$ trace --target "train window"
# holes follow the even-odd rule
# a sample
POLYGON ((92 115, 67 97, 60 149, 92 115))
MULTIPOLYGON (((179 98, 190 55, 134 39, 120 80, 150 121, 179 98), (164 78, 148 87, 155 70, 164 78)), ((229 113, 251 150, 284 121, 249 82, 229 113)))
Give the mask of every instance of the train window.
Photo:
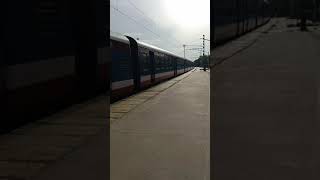
POLYGON ((159 71, 160 67, 160 59, 158 55, 157 57, 156 70, 159 71))
POLYGON ((170 66, 169 61, 169 57, 167 55, 166 62, 166 68, 168 71, 169 68, 169 64, 170 66))
POLYGON ((165 56, 163 56, 162 61, 162 68, 164 71, 166 67, 166 63, 165 56))
POLYGON ((143 65, 144 63, 143 71, 144 75, 148 73, 148 65, 147 58, 148 58, 147 54, 144 54, 144 58, 143 65))
POLYGON ((155 70, 158 71, 159 71, 160 67, 160 57, 158 53, 155 53, 155 67, 156 65, 155 70))
POLYGON ((163 70, 165 65, 164 62, 164 57, 162 55, 161 60, 161 70, 163 70))
POLYGON ((165 65, 164 69, 167 70, 168 64, 167 57, 165 60, 165 65))
POLYGON ((146 56, 145 59, 145 64, 148 65, 149 63, 149 57, 146 53, 145 55, 146 56))
POLYGON ((144 64, 148 64, 148 55, 146 54, 144 54, 144 64))
POLYGON ((174 58, 172 58, 171 61, 171 69, 175 68, 174 67, 174 58))
POLYGON ((139 55, 139 60, 140 64, 139 62, 140 66, 140 70, 141 72, 144 66, 144 62, 143 64, 144 58, 144 54, 140 52, 139 55))
POLYGON ((161 71, 162 69, 163 71, 163 57, 161 56, 160 62, 161 62, 160 66, 159 66, 161 71))
POLYGON ((159 58, 157 53, 155 53, 154 56, 155 61, 155 65, 158 66, 159 64, 159 58))

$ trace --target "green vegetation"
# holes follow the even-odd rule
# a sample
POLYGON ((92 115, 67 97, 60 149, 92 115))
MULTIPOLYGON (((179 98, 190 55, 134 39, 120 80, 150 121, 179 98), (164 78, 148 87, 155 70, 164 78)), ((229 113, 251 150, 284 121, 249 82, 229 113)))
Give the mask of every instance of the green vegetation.
POLYGON ((194 66, 199 67, 204 67, 204 64, 207 69, 209 65, 209 56, 207 55, 204 56, 200 56, 197 60, 194 61, 194 66))

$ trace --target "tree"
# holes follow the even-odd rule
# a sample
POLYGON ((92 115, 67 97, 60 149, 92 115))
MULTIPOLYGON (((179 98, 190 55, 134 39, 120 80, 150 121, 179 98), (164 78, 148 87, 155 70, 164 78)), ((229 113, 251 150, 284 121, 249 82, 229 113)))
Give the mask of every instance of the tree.
POLYGON ((208 68, 209 64, 209 56, 207 55, 203 56, 201 56, 196 60, 194 61, 194 65, 197 67, 204 67, 208 68))

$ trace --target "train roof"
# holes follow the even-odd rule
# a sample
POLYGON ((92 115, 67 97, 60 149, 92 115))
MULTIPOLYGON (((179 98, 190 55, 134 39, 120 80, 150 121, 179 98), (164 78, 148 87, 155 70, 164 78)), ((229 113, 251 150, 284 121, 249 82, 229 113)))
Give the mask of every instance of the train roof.
MULTIPOLYGON (((189 61, 191 61, 187 59, 179 56, 171 52, 155 46, 153 45, 148 44, 144 42, 137 40, 133 39, 137 42, 138 46, 148 48, 146 49, 151 49, 157 52, 159 52, 172 56, 182 59, 184 59, 189 61)), ((110 35, 110 39, 113 40, 119 41, 127 44, 130 44, 129 39, 124 36, 122 36, 110 35)))
POLYGON ((191 61, 187 59, 177 55, 171 52, 155 46, 153 45, 151 45, 141 41, 138 41, 136 40, 138 44, 139 45, 146 48, 151 49, 155 51, 163 53, 169 55, 182 59, 184 59, 189 61, 191 61))
POLYGON ((120 36, 110 35, 110 39, 113 40, 128 44, 130 44, 129 40, 124 36, 120 36))
POLYGON ((171 52, 155 46, 153 45, 148 44, 144 42, 138 41, 137 40, 138 45, 139 45, 146 48, 154 50, 154 51, 163 53, 169 55, 179 58, 183 59, 185 59, 181 57, 176 55, 175 54, 171 52))

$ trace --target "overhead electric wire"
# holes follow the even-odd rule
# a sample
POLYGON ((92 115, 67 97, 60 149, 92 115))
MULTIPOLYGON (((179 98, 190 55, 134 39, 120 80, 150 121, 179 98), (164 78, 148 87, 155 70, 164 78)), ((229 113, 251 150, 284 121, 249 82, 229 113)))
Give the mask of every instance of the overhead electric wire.
MULTIPOLYGON (((191 44, 197 41, 199 41, 199 38, 198 38, 196 39, 195 39, 191 41, 187 42, 187 44, 191 44)), ((199 35, 199 37, 201 36, 203 35, 199 35)))
MULTIPOLYGON (((160 35, 153 31, 149 28, 147 27, 143 24, 138 21, 125 13, 118 8, 118 0, 116 0, 116 7, 110 4, 110 7, 122 15, 128 18, 135 23, 139 25, 154 35, 158 37, 156 38, 161 38, 160 35)), ((150 18, 139 8, 131 1, 129 0, 127 0, 131 6, 135 8, 138 12, 146 18, 148 19, 157 26, 156 22, 150 18)), ((180 41, 173 37, 170 37, 177 43, 172 44, 171 41, 168 41, 166 42, 172 45, 172 47, 181 47, 177 49, 182 49, 182 47, 183 43, 180 42, 180 41)), ((190 43, 187 44, 191 44, 196 41, 200 41, 199 40, 198 38, 197 40, 193 41, 190 43)), ((198 46, 200 47, 202 45, 187 45, 190 46, 198 46)), ((121 34, 117 32, 115 32, 118 34, 121 34)), ((168 37, 164 39, 168 39, 168 37)), ((182 52, 184 50, 180 51, 182 52)), ((161 42, 161 39, 160 40, 161 42)))
POLYGON ((134 22, 138 24, 144 28, 151 33, 157 36, 157 37, 161 37, 159 35, 148 28, 146 27, 142 24, 136 20, 120 10, 111 5, 110 6, 110 7, 124 16, 125 16, 134 22))
POLYGON ((202 45, 184 45, 187 46, 191 46, 202 47, 202 45))
POLYGON ((135 8, 138 12, 144 16, 150 21, 155 24, 157 24, 150 18, 141 10, 133 3, 129 0, 127 0, 131 6, 135 8))
MULTIPOLYGON (((142 24, 135 19, 131 17, 119 9, 118 9, 112 5, 110 5, 111 8, 118 12, 122 15, 128 18, 137 24, 141 26, 148 31, 154 35, 158 36, 157 37, 157 38, 161 38, 160 35, 154 32, 153 31, 142 24)), ((172 45, 172 47, 180 47, 181 46, 179 43, 179 46, 176 45, 178 44, 173 44, 169 42, 171 41, 167 42, 168 43, 172 45)))
MULTIPOLYGON (((141 14, 147 19, 151 21, 156 27, 158 26, 157 23, 148 16, 147 17, 146 13, 136 6, 132 1, 128 0, 127 0, 132 7, 133 7, 141 14)), ((179 45, 180 47, 182 43, 180 41, 173 37, 170 38, 170 39, 172 38, 172 40, 176 41, 179 45)), ((179 46, 174 46, 177 47, 179 46)))
MULTIPOLYGON (((146 13, 136 6, 132 1, 128 0, 127 0, 131 6, 132 6, 146 18, 150 20, 152 23, 156 25, 156 27, 158 26, 156 22, 151 18, 146 15, 146 13)), ((173 38, 171 39, 175 41, 179 44, 179 46, 183 44, 183 43, 180 42, 180 41, 173 37, 172 37, 169 39, 173 38)))
POLYGON ((194 48, 190 49, 185 49, 188 50, 193 50, 202 51, 202 48, 194 48))

